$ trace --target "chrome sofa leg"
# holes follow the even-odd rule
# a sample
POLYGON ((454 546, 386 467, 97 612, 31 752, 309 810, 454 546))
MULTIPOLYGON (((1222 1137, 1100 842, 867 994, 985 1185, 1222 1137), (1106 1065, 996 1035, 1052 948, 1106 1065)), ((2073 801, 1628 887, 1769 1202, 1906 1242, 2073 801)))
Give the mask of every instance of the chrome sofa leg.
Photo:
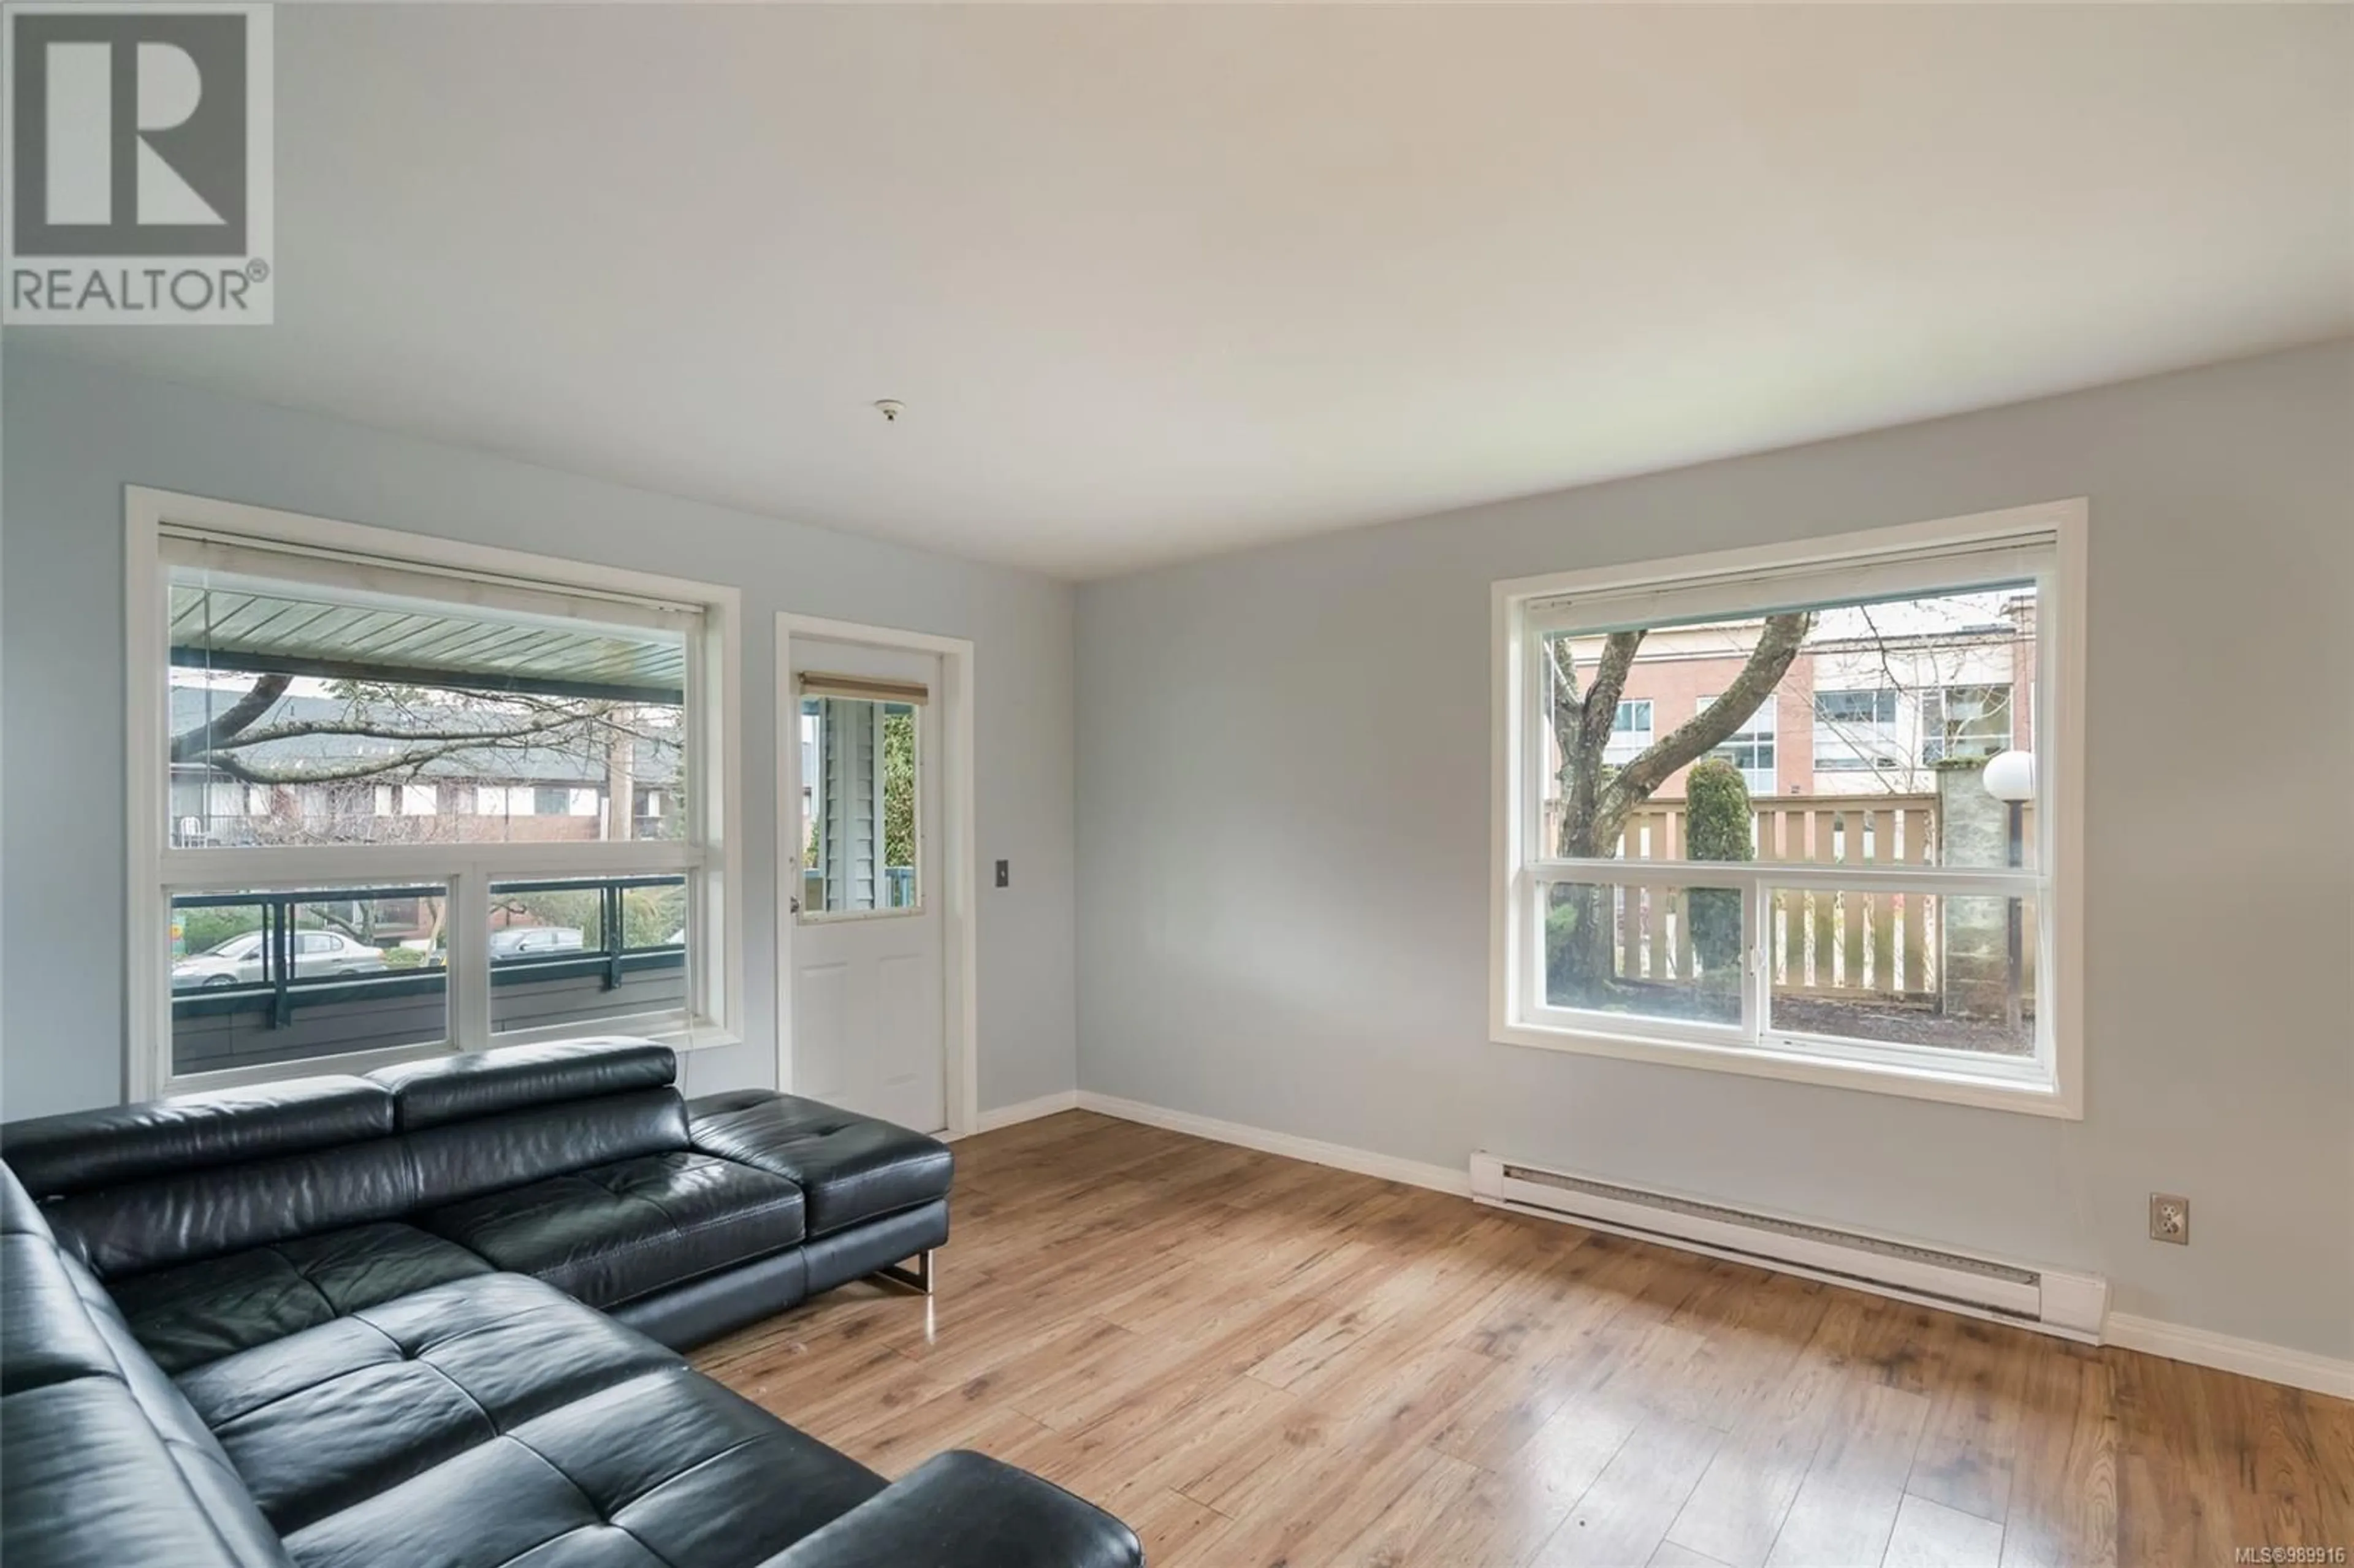
POLYGON ((933 1249, 927 1249, 915 1256, 912 1267, 905 1263, 892 1265, 875 1271, 876 1277, 911 1288, 925 1296, 933 1295, 933 1249))

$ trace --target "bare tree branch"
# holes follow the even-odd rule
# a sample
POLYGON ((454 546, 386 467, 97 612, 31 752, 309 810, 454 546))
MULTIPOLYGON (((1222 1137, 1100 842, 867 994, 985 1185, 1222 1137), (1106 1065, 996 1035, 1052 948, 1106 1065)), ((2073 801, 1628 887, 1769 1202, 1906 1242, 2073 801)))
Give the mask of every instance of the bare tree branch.
POLYGON ((1564 706, 1582 709, 1582 699, 1579 695, 1574 646, 1569 638, 1555 638, 1549 640, 1548 650, 1554 677, 1559 685, 1556 694, 1556 713, 1564 706))
POLYGON ((1597 747, 1606 746, 1615 725, 1617 711, 1630 669, 1646 634, 1642 630, 1611 633, 1606 640, 1589 691, 1584 718, 1585 741, 1597 747))
POLYGON ((1766 617, 1760 638, 1738 676, 1705 709, 1633 758, 1612 778, 1598 806, 1597 821, 1619 818, 1655 791, 1674 771, 1717 747, 1736 731, 1773 693, 1787 673, 1812 626, 1812 612, 1801 611, 1766 617))
POLYGON ((266 674, 226 710, 173 738, 169 754, 175 763, 204 762, 228 778, 254 784, 329 783, 414 773, 422 765, 471 753, 496 753, 505 749, 572 749, 601 765, 612 742, 622 737, 660 745, 675 740, 622 718, 636 712, 635 705, 567 702, 524 695, 502 698, 499 706, 522 711, 504 724, 451 726, 429 705, 411 701, 397 688, 354 687, 342 716, 258 725, 287 690, 291 677, 266 674), (323 736, 386 739, 406 744, 398 753, 323 768, 268 765, 235 753, 289 740, 323 736), (384 715, 419 715, 415 722, 400 723, 384 715))
POLYGON ((501 728, 440 728, 408 727, 351 719, 284 722, 214 740, 207 749, 213 753, 308 736, 329 736, 387 739, 417 743, 472 742, 487 749, 509 742, 585 726, 590 722, 579 714, 557 714, 501 728))
MULTIPOLYGON (((1555 705, 1553 726, 1562 756, 1559 853, 1565 859, 1616 856, 1626 818, 1679 768, 1725 741, 1776 691, 1813 626, 1810 611, 1767 617, 1739 675, 1694 718, 1649 746, 1621 768, 1606 772, 1604 762, 1624 687, 1646 636, 1642 630, 1613 633, 1605 638, 1583 702, 1555 705)), ((1606 889, 1591 885, 1558 885, 1548 918, 1549 969, 1597 996, 1614 986, 1611 949, 1613 925, 1606 889), (1551 951, 1553 922, 1563 922, 1558 953, 1551 951)), ((1555 645, 1558 667, 1565 640, 1555 645)))
POLYGON ((1552 639, 1547 648, 1556 688, 1548 705, 1556 747, 1565 768, 1578 755, 1582 738, 1585 704, 1579 694, 1574 647, 1569 638, 1552 639))
POLYGON ((1596 853, 1586 845, 1601 789, 1604 754, 1614 728, 1621 693, 1645 633, 1639 630, 1617 632, 1606 637, 1592 681, 1582 698, 1576 696, 1575 645, 1569 638, 1557 639, 1552 645, 1553 664, 1561 685, 1552 707, 1555 743, 1561 758, 1560 793, 1563 807, 1558 850, 1564 855, 1596 853))
POLYGON ((231 752, 213 752, 204 758, 209 766, 230 778, 248 783, 274 785, 324 784, 414 774, 425 764, 483 750, 478 740, 437 746, 328 768, 272 768, 257 765, 231 752))
POLYGON ((291 676, 281 674, 263 675, 228 708, 211 717, 207 722, 175 736, 170 744, 169 760, 175 763, 190 761, 220 746, 258 721, 277 702, 291 683, 291 676))

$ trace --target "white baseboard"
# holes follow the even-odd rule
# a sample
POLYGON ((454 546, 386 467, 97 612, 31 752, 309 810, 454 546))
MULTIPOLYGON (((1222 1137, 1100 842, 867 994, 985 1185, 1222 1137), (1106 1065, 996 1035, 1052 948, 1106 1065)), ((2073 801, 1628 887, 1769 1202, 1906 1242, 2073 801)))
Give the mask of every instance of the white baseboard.
POLYGON ((1078 1107, 1079 1097, 1076 1090, 1064 1090, 1013 1105, 980 1111, 973 1133, 983 1133, 1078 1107))
MULTIPOLYGON (((2104 1320, 2102 1343, 2338 1397, 2354 1398, 2354 1362, 2126 1314, 2110 1312, 2104 1320)), ((1076 1107, 1221 1142, 1470 1198, 1469 1168, 1457 1170, 1176 1110, 1082 1089, 1076 1096, 1076 1107)), ((1043 1115, 1069 1107, 1071 1096, 1046 1097, 1060 1102, 1028 1114, 1043 1115)), ((983 1116, 1025 1119, 1021 1106, 983 1116)))
POLYGON ((2354 1399, 2354 1362, 2129 1314, 2110 1313, 2104 1330, 2104 1342, 2114 1346, 2347 1399, 2354 1399))
POLYGON ((1217 1119, 1083 1090, 1077 1095, 1080 1108, 1190 1135, 1469 1198, 1470 1189, 1468 1169, 1452 1169, 1217 1119))
POLYGON ((1556 1168, 1526 1166, 1479 1150, 1469 1160, 1474 1202, 1562 1224, 1612 1232, 1700 1254, 1995 1321, 2085 1343, 2098 1344, 2110 1291, 2106 1279, 2023 1259, 1948 1253, 1932 1240, 1846 1227, 1821 1217, 1724 1207, 1711 1196, 1623 1187, 1603 1176, 1556 1168))

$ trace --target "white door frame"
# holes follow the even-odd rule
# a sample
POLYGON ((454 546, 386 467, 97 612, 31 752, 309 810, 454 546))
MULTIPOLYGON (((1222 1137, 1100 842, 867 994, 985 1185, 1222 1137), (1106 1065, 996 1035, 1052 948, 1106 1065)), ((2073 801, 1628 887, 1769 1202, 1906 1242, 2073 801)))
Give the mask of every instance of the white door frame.
POLYGON ((821 640, 937 654, 941 664, 941 727, 946 766, 933 769, 935 787, 942 789, 941 893, 946 1108, 949 1134, 959 1137, 973 1131, 977 1118, 977 843, 974 800, 973 642, 970 640, 780 611, 777 616, 776 662, 778 785, 776 798, 777 839, 776 942, 778 1085, 783 1092, 793 1092, 792 947, 798 926, 794 906, 801 883, 799 811, 801 796, 799 689, 793 678, 792 639, 821 640))

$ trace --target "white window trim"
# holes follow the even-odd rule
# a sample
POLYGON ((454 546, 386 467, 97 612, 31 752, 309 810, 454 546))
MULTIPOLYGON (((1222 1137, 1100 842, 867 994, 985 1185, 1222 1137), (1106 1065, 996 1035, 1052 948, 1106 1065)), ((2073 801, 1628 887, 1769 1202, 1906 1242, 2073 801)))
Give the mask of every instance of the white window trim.
MULTIPOLYGON (((2083 890, 2084 611, 2088 504, 2078 498, 1961 517, 1734 550, 1500 581, 1491 588, 1492 747, 1490 1034, 1494 1043, 1671 1065, 2071 1119, 2084 1117, 2083 890), (1998 544, 2048 536, 2056 541, 2054 567, 2039 592, 2036 751, 2041 798, 2038 851, 2047 873, 2038 919, 2045 1046, 2029 1072, 1995 1060, 1964 1065, 1948 1053, 1787 1040, 1737 1044, 1709 1042, 1704 1029, 1683 1040, 1610 1033, 1590 1014, 1543 1019, 1535 1003, 1536 921, 1513 916, 1518 904, 1536 906, 1530 870, 1550 858, 1524 853, 1523 837, 1533 821, 1538 747, 1523 756, 1515 733, 1532 720, 1527 608, 1535 600, 1674 585, 1680 579, 1827 567, 1867 568, 1874 557, 1893 557, 1936 547, 1998 544)), ((1726 874, 1762 900, 1764 885, 1867 885, 1882 882, 1956 893, 1970 892, 1972 873, 1932 868, 1896 870, 1763 863, 1726 874)), ((1552 862, 1582 880, 1659 883, 1658 868, 1633 867, 1615 879, 1606 862, 1552 862)))
MULTIPOLYGON (((127 1078, 131 1098, 369 1066, 584 1033, 579 1025, 491 1034, 485 969, 453 967, 447 996, 451 1038, 443 1043, 187 1075, 173 1074, 168 895, 175 887, 294 887, 334 877, 450 880, 451 949, 487 950, 486 883, 493 877, 676 871, 679 845, 647 842, 334 846, 302 850, 297 872, 281 849, 173 848, 166 845, 167 578, 159 556, 164 524, 235 534, 270 544, 372 555, 448 574, 492 577, 697 605, 704 618, 698 659, 689 672, 687 700, 701 715, 690 730, 691 819, 700 830, 700 847, 690 857, 702 878, 702 899, 691 912, 690 1020, 655 1014, 653 1036, 684 1050, 740 1043, 745 998, 741 682, 742 599, 737 588, 131 485, 126 487, 127 1078)), ((629 1033, 632 1019, 599 1020, 599 1032, 629 1033)))

